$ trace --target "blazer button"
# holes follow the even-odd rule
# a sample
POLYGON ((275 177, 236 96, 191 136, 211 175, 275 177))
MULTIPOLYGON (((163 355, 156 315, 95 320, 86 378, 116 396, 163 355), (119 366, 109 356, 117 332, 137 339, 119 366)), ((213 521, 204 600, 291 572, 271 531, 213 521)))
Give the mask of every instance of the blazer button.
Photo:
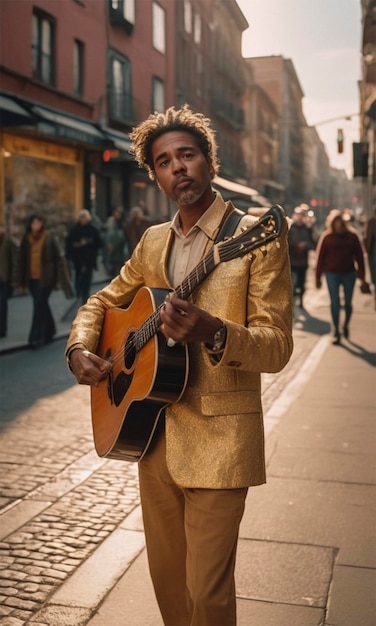
POLYGON ((234 367, 239 367, 241 366, 241 362, 237 361, 230 361, 226 364, 229 366, 234 367))

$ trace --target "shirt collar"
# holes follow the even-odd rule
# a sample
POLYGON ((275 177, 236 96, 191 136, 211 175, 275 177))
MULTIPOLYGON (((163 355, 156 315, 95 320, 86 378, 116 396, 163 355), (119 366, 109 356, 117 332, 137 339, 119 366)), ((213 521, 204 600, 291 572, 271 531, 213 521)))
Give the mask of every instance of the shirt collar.
MULTIPOLYGON (((214 240, 218 229, 218 225, 221 221, 227 206, 220 193, 213 190, 215 198, 212 203, 186 235, 188 236, 194 229, 200 229, 210 239, 214 240)), ((182 235, 179 216, 179 211, 175 214, 170 227, 180 238, 182 235)))

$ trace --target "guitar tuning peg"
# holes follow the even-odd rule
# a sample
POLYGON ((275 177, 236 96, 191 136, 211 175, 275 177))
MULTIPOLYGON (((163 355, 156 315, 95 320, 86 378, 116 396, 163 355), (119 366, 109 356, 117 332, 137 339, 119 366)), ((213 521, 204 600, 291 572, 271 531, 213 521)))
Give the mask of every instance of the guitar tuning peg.
POLYGON ((280 248, 280 243, 278 239, 276 239, 276 247, 279 248, 280 248))
POLYGON ((244 226, 242 227, 241 228, 241 232, 244 232, 248 230, 248 228, 244 226))
POLYGON ((265 246, 262 246, 260 249, 264 257, 267 255, 267 251, 265 246))

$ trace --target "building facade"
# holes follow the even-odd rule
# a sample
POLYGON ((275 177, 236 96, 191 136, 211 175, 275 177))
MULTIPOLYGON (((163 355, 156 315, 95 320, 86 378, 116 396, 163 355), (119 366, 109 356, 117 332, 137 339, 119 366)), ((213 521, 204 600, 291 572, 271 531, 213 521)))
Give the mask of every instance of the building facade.
POLYGON ((243 104, 245 123, 245 131, 243 137, 243 148, 247 171, 247 178, 260 192, 263 196, 268 198, 271 203, 285 204, 285 186, 278 183, 279 145, 279 125, 280 121, 278 109, 270 96, 262 86, 255 81, 251 64, 247 62, 248 82, 243 104))
MULTIPOLYGON (((183 0, 176 3, 176 55, 175 78, 175 101, 177 106, 187 103, 195 110, 202 112, 210 118, 215 129, 219 145, 220 163, 220 175, 215 184, 227 197, 231 192, 239 197, 239 184, 246 187, 248 174, 242 147, 242 139, 246 131, 244 119, 243 100, 246 88, 246 68, 241 51, 242 32, 249 26, 235 0, 204 0, 183 0)), ((254 190, 249 190, 245 197, 250 204, 254 190)))
MULTIPOLYGON (((129 154, 129 131, 152 112, 186 103, 211 118, 219 142, 221 170, 213 185, 227 198, 234 198, 242 207, 283 203, 289 213, 296 204, 306 200, 310 189, 314 198, 326 184, 326 176, 319 182, 325 158, 316 156, 318 177, 314 182, 307 166, 307 147, 314 138, 307 128, 302 109, 303 92, 291 61, 282 57, 242 58, 241 40, 248 23, 235 0, 27 0, 1 0, 0 47, 0 112, 1 116, 0 185, 1 211, 15 240, 20 239, 27 216, 36 211, 43 213, 52 227, 63 236, 82 208, 89 208, 99 223, 104 223, 115 206, 123 206, 126 212, 143 200, 154 222, 169 219, 175 209, 129 154)), ((315 141, 309 149, 312 155, 317 147, 315 141)))
POLYGON ((361 193, 365 216, 369 217, 373 212, 376 206, 376 0, 361 0, 362 18, 362 79, 359 84, 360 102, 360 132, 359 143, 354 148, 354 174, 361 186, 361 193))
POLYGON ((102 0, 93 3, 85 0, 25 0, 21 3, 10 0, 2 0, 0 42, 1 120, 0 192, 3 214, 13 237, 18 240, 23 230, 26 216, 35 211, 43 213, 50 225, 63 235, 81 208, 89 208, 102 223, 116 205, 122 205, 127 210, 142 198, 158 220, 168 216, 169 208, 155 185, 150 183, 137 167, 129 153, 130 142, 126 134, 153 110, 161 110, 174 102, 174 4, 168 1, 102 0))
POLYGON ((304 129, 307 125, 303 114, 302 101, 304 95, 294 68, 292 61, 281 56, 271 56, 269 57, 257 57, 246 59, 253 71, 255 82, 265 90, 275 105, 278 113, 278 165, 277 182, 285 189, 285 202, 287 210, 291 211, 295 205, 300 204, 304 198, 304 129))

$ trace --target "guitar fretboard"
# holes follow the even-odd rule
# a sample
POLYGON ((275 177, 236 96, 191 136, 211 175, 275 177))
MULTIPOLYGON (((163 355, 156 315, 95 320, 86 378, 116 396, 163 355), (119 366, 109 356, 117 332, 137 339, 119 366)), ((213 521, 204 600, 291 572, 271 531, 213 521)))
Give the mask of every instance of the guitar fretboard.
MULTIPOLYGON (((215 267, 214 256, 212 249, 185 278, 183 281, 175 290, 176 295, 182 299, 188 299, 198 286, 215 267)), ((133 338, 134 346, 138 352, 157 332, 160 325, 160 312, 165 304, 161 304, 145 321, 139 329, 134 334, 133 338)))
MULTIPOLYGON (((283 210, 276 205, 254 224, 238 235, 215 245, 209 252, 187 276, 175 290, 176 295, 185 301, 214 269, 219 262, 224 262, 242 256, 255 249, 262 247, 279 236, 282 225, 283 210)), ((126 348, 126 352, 133 350, 139 351, 158 331, 160 324, 160 312, 165 304, 161 304, 144 322, 133 334, 126 348)))

